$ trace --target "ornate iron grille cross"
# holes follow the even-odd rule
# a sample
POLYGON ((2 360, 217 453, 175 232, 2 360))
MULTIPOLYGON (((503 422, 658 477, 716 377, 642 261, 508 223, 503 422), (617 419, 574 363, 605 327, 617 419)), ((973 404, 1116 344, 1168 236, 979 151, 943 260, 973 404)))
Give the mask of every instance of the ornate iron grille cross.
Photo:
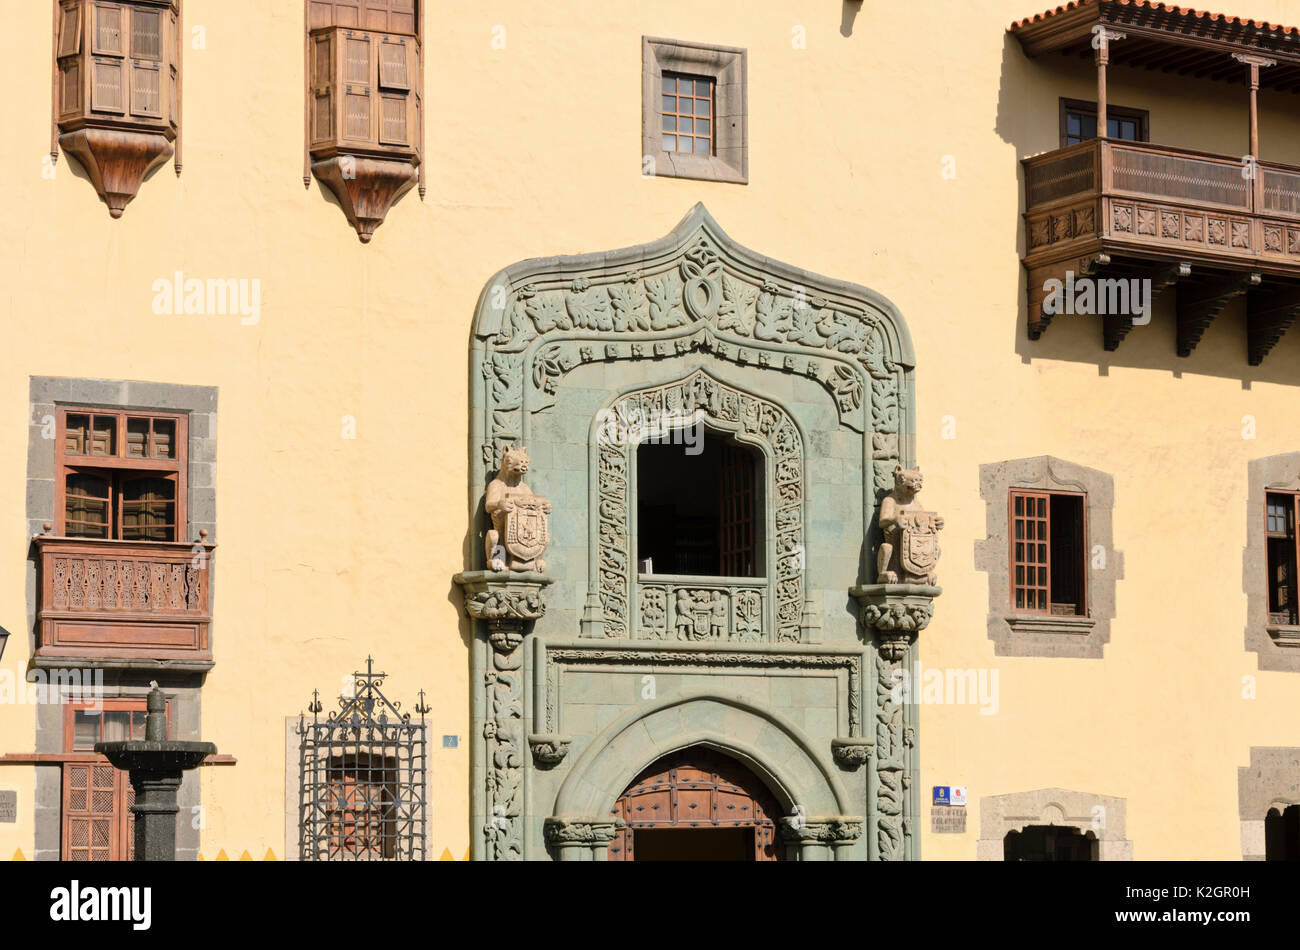
POLYGON ((379 688, 387 674, 373 671, 373 659, 368 656, 366 671, 353 673, 351 687, 338 698, 338 710, 321 719, 323 708, 318 691, 313 692, 311 723, 302 714, 296 730, 300 739, 300 861, 424 860, 426 840, 427 733, 425 692, 421 689, 415 711, 420 717, 418 723, 401 710, 401 703, 388 700, 379 688))

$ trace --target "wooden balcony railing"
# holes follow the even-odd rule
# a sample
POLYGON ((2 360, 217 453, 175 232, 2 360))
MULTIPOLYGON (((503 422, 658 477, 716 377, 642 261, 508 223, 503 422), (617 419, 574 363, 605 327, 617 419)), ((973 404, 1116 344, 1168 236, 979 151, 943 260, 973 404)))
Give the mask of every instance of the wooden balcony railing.
POLYGON ((210 667, 211 573, 214 545, 205 542, 185 543, 108 541, 44 536, 36 538, 38 579, 38 662, 63 658, 103 660, 164 660, 210 667))
MULTIPOLYGON (((1206 325, 1231 297, 1249 293, 1268 307, 1257 321, 1249 347, 1251 363, 1257 363, 1295 317, 1296 281, 1300 281, 1300 168, 1130 141, 1094 140, 1023 160, 1026 195, 1026 251, 1023 262, 1029 273, 1029 336, 1037 340, 1054 316, 1042 308, 1045 282, 1071 271, 1078 276, 1114 274, 1152 279, 1156 291, 1193 276, 1195 306, 1180 315, 1179 354, 1190 354, 1206 325)), ((1106 348, 1114 349, 1129 327, 1121 318, 1107 323, 1106 348)))

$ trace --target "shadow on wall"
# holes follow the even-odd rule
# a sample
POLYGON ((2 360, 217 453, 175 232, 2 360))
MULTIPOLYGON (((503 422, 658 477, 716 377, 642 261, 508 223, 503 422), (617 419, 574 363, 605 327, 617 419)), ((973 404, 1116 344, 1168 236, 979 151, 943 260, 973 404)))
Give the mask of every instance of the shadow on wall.
MULTIPOLYGON (((1005 264, 1004 281, 1015 286, 1017 306, 1014 326, 1003 326, 998 331, 1014 333, 1014 350, 1026 364, 1037 358, 1093 364, 1102 378, 1114 367, 1167 371, 1175 380, 1186 374, 1241 380, 1243 390, 1258 382, 1300 386, 1300 327, 1287 332, 1258 367, 1248 365, 1245 296, 1232 300, 1208 328, 1196 349, 1186 358, 1176 354, 1176 286, 1157 296, 1147 326, 1136 326, 1115 352, 1104 350, 1100 316, 1058 316, 1038 341, 1029 340, 1026 272, 1019 262, 1025 252, 1025 182, 1021 159, 1059 148, 1058 110, 1060 97, 1095 99, 1095 70, 1091 61, 1052 53, 1032 60, 1025 55, 1014 35, 1003 35, 1003 54, 994 132, 1014 150, 995 189, 1002 194, 1014 177, 1016 194, 1015 265, 1005 264)), ((1176 78, 1127 66, 1111 66, 1111 92, 1117 104, 1151 110, 1151 141, 1185 148, 1225 149, 1219 130, 1212 134, 1194 121, 1177 128, 1161 107, 1185 97, 1190 101, 1176 118, 1193 121, 1199 110, 1216 123, 1239 102, 1243 139, 1248 115, 1246 85, 1176 78)), ((1006 233, 1005 222, 998 222, 989 233, 1006 233)), ((1010 254, 999 253, 996 259, 1010 261, 1010 254)))
POLYGON ((841 35, 848 38, 852 35, 856 18, 862 7, 863 0, 843 0, 842 7, 842 17, 840 29, 841 35))

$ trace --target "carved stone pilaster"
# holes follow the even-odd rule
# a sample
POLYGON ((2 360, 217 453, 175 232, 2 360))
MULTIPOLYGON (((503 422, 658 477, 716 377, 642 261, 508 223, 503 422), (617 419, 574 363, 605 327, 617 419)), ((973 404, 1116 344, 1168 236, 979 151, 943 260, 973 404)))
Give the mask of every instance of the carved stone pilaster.
POLYGON ((474 571, 457 574, 453 580, 463 588, 467 615, 486 624, 488 641, 492 647, 490 668, 484 674, 487 704, 484 737, 487 743, 487 821, 483 830, 492 860, 523 860, 522 832, 524 745, 523 722, 523 641, 531 626, 545 611, 544 588, 553 582, 553 578, 531 573, 474 571))
POLYGON ((832 755, 836 762, 842 766, 855 769, 866 763, 870 757, 874 743, 872 737, 839 737, 831 740, 832 755))
POLYGON ((915 741, 915 729, 907 720, 902 691, 903 674, 918 633, 927 627, 932 617, 934 599, 943 592, 938 586, 915 584, 875 584, 852 588, 850 593, 859 604, 865 635, 875 646, 875 769, 868 778, 875 835, 871 857, 884 861, 908 859, 913 818, 909 804, 910 771, 910 751, 915 741))
POLYGON ((552 767, 563 761, 569 751, 571 740, 567 737, 554 734, 530 734, 528 740, 536 763, 542 767, 552 767))
POLYGON ((544 824, 545 841, 556 850, 560 860, 583 860, 583 852, 588 852, 592 860, 606 860, 609 846, 618 832, 624 827, 625 821, 621 818, 610 816, 595 817, 547 817, 544 824))

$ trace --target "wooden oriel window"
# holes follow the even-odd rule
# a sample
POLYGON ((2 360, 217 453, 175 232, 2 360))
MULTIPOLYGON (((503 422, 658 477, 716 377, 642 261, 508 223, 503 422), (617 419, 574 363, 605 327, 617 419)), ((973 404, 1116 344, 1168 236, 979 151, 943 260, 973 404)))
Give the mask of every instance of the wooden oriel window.
POLYGON ((65 0, 60 5, 56 48, 60 122, 67 121, 79 114, 124 120, 140 120, 149 125, 167 122, 174 131, 179 125, 179 46, 178 7, 155 0, 108 2, 101 0, 65 0))
POLYGON ((60 408, 57 423, 56 533, 63 536, 104 540, 178 541, 185 523, 187 419, 185 414, 96 409, 60 408))
POLYGON ((422 122, 421 60, 417 9, 414 0, 366 0, 362 2, 312 2, 310 7, 309 92, 309 141, 311 153, 321 155, 330 149, 392 151, 408 156, 419 154, 422 122))
POLYGON ((1011 604, 1014 612, 1069 616, 1087 616, 1085 496, 1079 493, 1018 490, 1010 492, 1010 550, 1011 604))
POLYGON ((1271 623, 1294 625, 1300 622, 1297 604, 1297 516, 1300 512, 1300 492, 1268 492, 1266 498, 1266 511, 1267 577, 1269 618, 1271 623))
MULTIPOLYGON (((142 698, 101 699, 96 703, 72 703, 65 707, 64 732, 64 751, 78 757, 63 764, 61 858, 68 861, 130 861, 134 855, 133 829, 134 816, 129 807, 134 803, 134 792, 126 772, 116 769, 102 755, 85 762, 84 753, 93 753, 95 742, 144 739, 146 700, 142 698)), ((170 702, 168 711, 170 735, 170 702)))
MULTIPOLYGON (((1062 99, 1060 109, 1060 131, 1062 148, 1097 138, 1097 103, 1080 100, 1062 99)), ((1113 139, 1144 142, 1149 141, 1149 115, 1148 111, 1107 105, 1107 137, 1113 139)))
POLYGON ((715 152, 715 80, 709 77, 663 72, 662 79, 661 114, 663 149, 669 152, 681 152, 709 156, 715 152))

